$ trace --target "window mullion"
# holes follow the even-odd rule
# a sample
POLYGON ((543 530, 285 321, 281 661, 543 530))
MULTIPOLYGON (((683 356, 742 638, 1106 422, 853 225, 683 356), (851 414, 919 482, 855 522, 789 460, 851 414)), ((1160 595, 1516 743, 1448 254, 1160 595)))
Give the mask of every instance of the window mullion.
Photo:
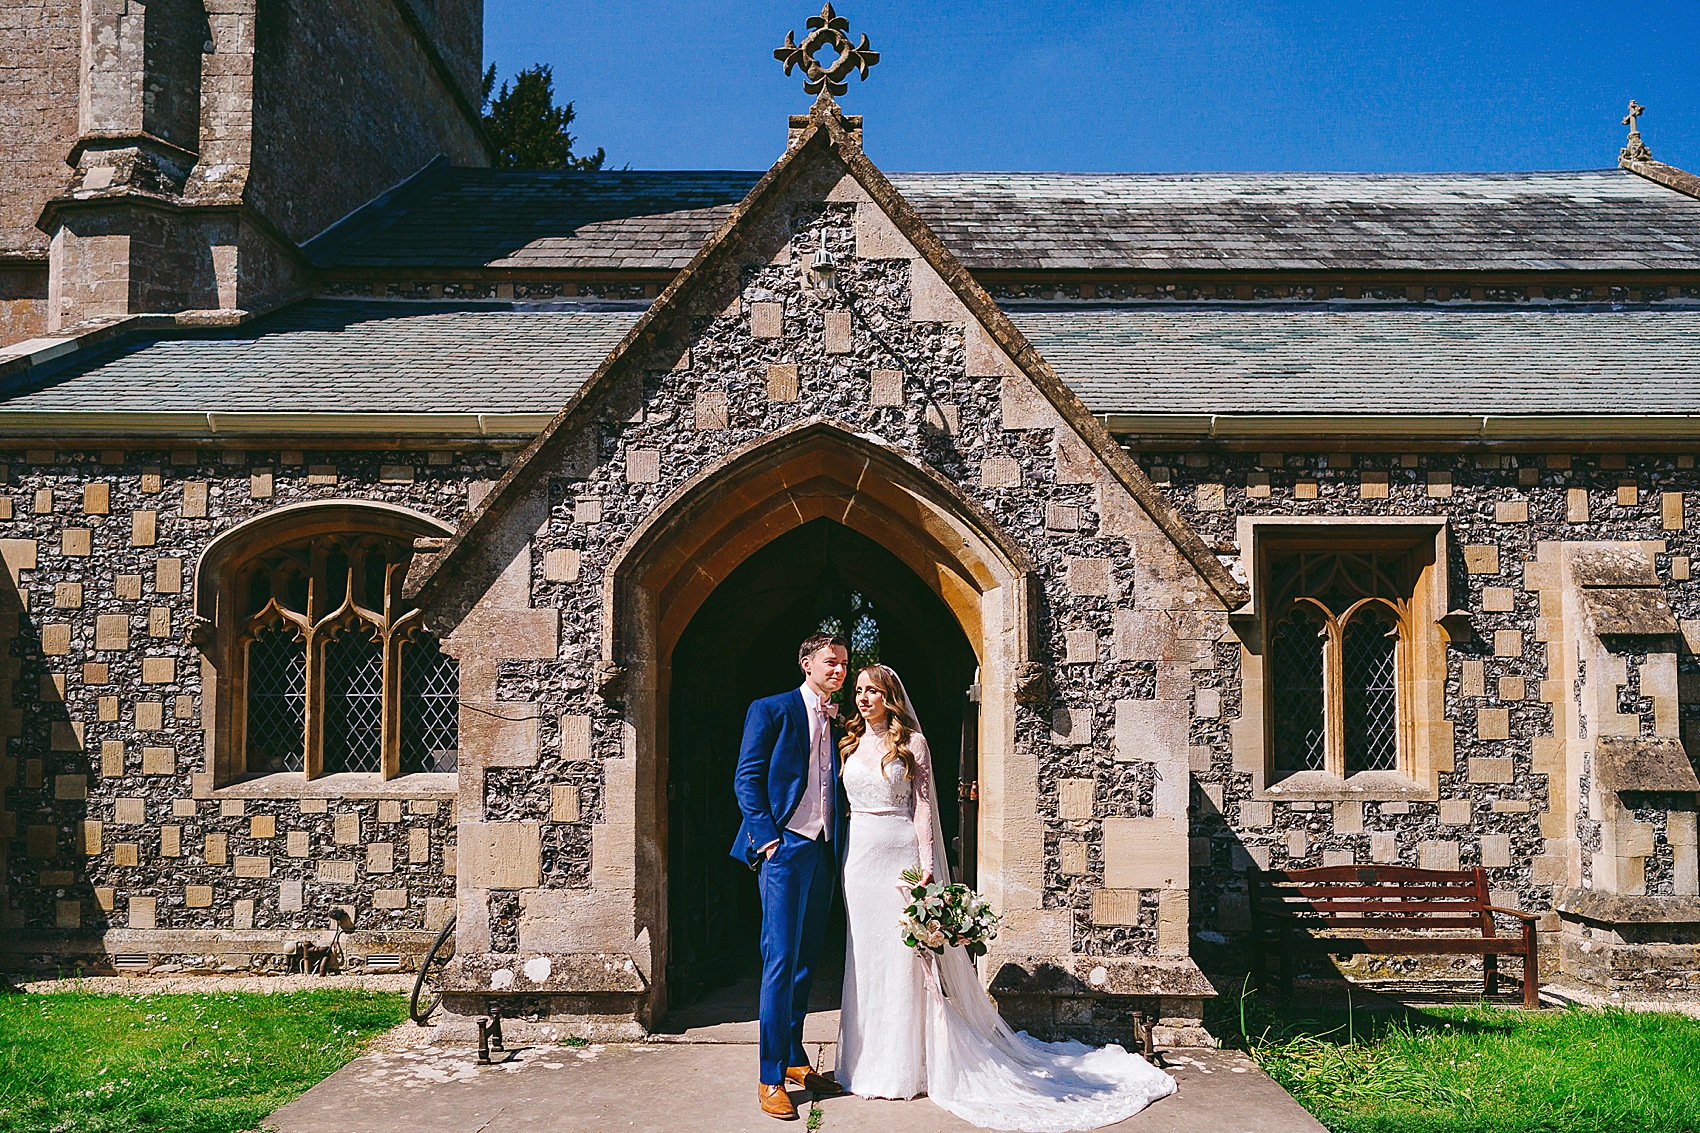
POLYGON ((310 780, 321 777, 324 770, 323 744, 324 720, 324 652, 321 627, 316 625, 306 632, 306 668, 304 717, 305 725, 304 765, 306 778, 310 780))
POLYGON ((401 773, 401 653, 402 635, 392 631, 384 636, 382 670, 381 743, 382 775, 386 779, 393 779, 401 773))
POLYGON ((1324 655, 1325 764, 1328 773, 1344 778, 1346 769, 1345 748, 1343 631, 1338 621, 1330 617, 1327 624, 1327 634, 1324 655))
POLYGON ((1408 632, 1406 615, 1402 610, 1398 620, 1394 651, 1394 708, 1396 725, 1395 768, 1400 774, 1413 775, 1413 754, 1415 750, 1415 715, 1408 711, 1408 697, 1414 678, 1411 634, 1408 632))
POLYGON ((220 773, 215 781, 221 784, 256 770, 249 765, 248 738, 249 695, 252 674, 250 645, 257 628, 251 624, 243 627, 242 633, 226 635, 222 648, 226 662, 222 671, 231 676, 222 703, 227 706, 226 729, 230 737, 222 767, 214 768, 220 773))

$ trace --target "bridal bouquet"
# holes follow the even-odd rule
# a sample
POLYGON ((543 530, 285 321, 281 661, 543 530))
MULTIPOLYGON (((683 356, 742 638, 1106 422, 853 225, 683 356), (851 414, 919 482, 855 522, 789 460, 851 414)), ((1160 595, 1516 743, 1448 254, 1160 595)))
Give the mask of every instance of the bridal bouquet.
POLYGON ((993 911, 989 901, 965 885, 925 883, 918 871, 908 870, 901 875, 910 899, 899 925, 905 944, 912 948, 923 948, 940 955, 947 946, 961 946, 974 956, 985 955, 989 941, 995 938, 1000 917, 993 911))

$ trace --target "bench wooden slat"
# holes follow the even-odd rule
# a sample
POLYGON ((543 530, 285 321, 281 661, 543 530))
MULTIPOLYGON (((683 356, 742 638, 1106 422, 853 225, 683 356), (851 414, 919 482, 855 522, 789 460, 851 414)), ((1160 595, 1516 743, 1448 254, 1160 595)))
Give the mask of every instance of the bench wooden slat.
POLYGON ((1378 882, 1412 882, 1465 884, 1470 882, 1470 870, 1439 870, 1416 867, 1385 865, 1352 865, 1345 866, 1312 867, 1298 870, 1256 870, 1260 876, 1272 882, 1281 882, 1291 879, 1306 883, 1321 883, 1341 881, 1368 883, 1366 877, 1378 882))
POLYGON ((1473 887, 1442 886, 1424 887, 1400 886, 1362 886, 1330 885, 1326 886, 1286 884, 1275 885, 1265 884, 1262 891, 1270 895, 1318 897, 1378 897, 1428 900, 1443 899, 1476 901, 1480 898, 1473 887))
POLYGON ((1493 954, 1522 955, 1523 949, 1522 937, 1428 939, 1392 938, 1310 937, 1301 942, 1305 951, 1320 953, 1425 954, 1493 954))
POLYGON ((1481 913, 1471 906, 1453 906, 1441 909, 1419 909, 1408 906, 1369 906, 1365 907, 1310 905, 1298 906, 1279 906, 1276 915, 1311 919, 1341 917, 1396 917, 1413 920, 1470 918, 1473 925, 1481 927, 1481 913))
POLYGON ((1378 917, 1344 917, 1338 914, 1327 917, 1288 917, 1295 924, 1305 925, 1311 929, 1476 929, 1477 933, 1481 932, 1481 917, 1402 917, 1396 914, 1385 914, 1378 917))
POLYGON ((1437 897, 1337 897, 1331 893, 1313 893, 1307 897, 1298 893, 1264 893, 1263 900, 1274 908, 1301 908, 1311 904, 1342 908, 1373 907, 1378 904, 1388 908, 1482 908, 1480 898, 1437 897))

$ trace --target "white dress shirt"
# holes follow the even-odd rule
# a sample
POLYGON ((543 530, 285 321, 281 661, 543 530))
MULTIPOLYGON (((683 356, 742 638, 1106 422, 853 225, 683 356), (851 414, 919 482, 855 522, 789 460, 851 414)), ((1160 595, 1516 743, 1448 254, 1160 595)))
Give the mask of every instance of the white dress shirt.
POLYGON ((832 782, 830 756, 830 725, 823 702, 806 683, 800 689, 806 708, 811 741, 811 755, 804 793, 787 826, 789 830, 811 840, 824 834, 830 840, 832 836, 832 782))

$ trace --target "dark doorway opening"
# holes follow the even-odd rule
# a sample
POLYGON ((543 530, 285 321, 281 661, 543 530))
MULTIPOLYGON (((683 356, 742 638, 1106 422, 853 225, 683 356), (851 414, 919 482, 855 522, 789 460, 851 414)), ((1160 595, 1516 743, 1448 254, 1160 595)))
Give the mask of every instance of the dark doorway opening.
MULTIPOLYGON (((950 609, 911 569, 876 542, 831 520, 819 519, 779 536, 736 568, 711 594, 684 630, 670 660, 670 708, 668 734, 668 1000, 676 1008, 747 986, 752 1019, 760 921, 754 874, 728 854, 740 821, 731 787, 746 709, 753 699, 789 690, 802 682, 796 659, 797 643, 829 621, 852 636, 854 660, 877 658, 902 674, 933 752, 946 842, 952 847, 953 875, 960 876, 958 833, 963 812, 955 803, 962 767, 965 710, 971 729, 975 724, 967 694, 977 675, 974 651, 950 609)), ((836 908, 819 977, 817 1000, 836 1001, 843 942, 842 912, 836 908)))

